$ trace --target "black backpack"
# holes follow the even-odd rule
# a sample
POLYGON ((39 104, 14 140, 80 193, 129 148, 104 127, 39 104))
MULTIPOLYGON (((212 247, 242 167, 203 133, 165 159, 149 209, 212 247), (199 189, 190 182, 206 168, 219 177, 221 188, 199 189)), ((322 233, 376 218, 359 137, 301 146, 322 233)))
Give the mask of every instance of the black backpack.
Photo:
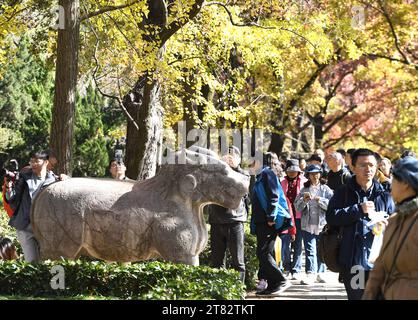
POLYGON ((342 227, 335 227, 327 225, 324 226, 323 231, 319 235, 318 248, 317 248, 319 259, 324 263, 325 263, 328 269, 333 272, 340 272, 341 268, 338 262, 339 255, 342 236, 342 227))

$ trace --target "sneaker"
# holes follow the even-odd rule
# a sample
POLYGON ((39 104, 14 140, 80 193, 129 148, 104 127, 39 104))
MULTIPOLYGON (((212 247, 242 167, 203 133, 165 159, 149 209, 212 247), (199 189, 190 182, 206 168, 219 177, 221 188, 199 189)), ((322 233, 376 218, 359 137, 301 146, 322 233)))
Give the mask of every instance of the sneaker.
POLYGON ((255 293, 258 295, 262 295, 277 296, 279 295, 289 288, 292 285, 289 280, 288 282, 287 280, 280 283, 280 284, 271 288, 268 288, 262 291, 255 293))
POLYGON ((301 279, 301 277, 300 273, 293 273, 291 279, 292 280, 296 280, 300 281, 301 279))
POLYGON ((312 285, 315 281, 315 274, 310 273, 308 274, 307 274, 305 278, 303 278, 300 282, 301 285, 312 285))
POLYGON ((321 283, 326 283, 326 281, 323 277, 321 273, 318 273, 317 275, 316 282, 321 283))
POLYGON ((258 283, 256 288, 258 292, 259 291, 262 291, 267 289, 268 285, 267 280, 263 279, 260 279, 258 283))
POLYGON ((289 279, 289 281, 292 277, 291 273, 289 271, 285 271, 283 274, 284 278, 289 279))

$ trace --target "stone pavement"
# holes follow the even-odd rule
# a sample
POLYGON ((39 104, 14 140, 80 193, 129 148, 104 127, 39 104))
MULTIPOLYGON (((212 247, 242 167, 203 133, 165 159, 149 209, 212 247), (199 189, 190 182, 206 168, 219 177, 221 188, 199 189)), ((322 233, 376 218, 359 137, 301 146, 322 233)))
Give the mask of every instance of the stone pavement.
MULTIPOLYGON (((257 296, 254 291, 248 293, 245 300, 316 300, 347 300, 345 289, 343 284, 338 282, 338 274, 331 272, 324 272, 324 278, 328 281, 325 283, 315 283, 311 285, 301 285, 300 281, 294 280, 290 280, 293 285, 277 297, 261 296, 257 296)), ((302 275, 306 275, 303 272, 302 275)))

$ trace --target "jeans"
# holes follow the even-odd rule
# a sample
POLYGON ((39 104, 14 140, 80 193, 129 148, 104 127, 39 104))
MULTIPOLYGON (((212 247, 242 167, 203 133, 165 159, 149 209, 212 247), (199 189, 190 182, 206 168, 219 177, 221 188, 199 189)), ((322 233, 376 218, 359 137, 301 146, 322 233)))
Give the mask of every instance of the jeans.
POLYGON ((295 219, 296 229, 296 238, 294 242, 292 244, 294 252, 293 253, 292 269, 292 273, 300 273, 302 268, 302 238, 301 219, 295 219))
POLYGON ((265 224, 256 224, 257 248, 257 256, 259 260, 260 265, 259 274, 259 278, 267 279, 268 285, 268 289, 273 288, 286 281, 283 275, 277 265, 275 258, 275 249, 274 251, 275 241, 277 236, 277 232, 274 227, 270 227, 265 224))
POLYGON ((281 234, 280 237, 282 242, 281 253, 281 260, 280 267, 281 271, 288 272, 292 271, 291 270, 291 235, 289 234, 281 234))
POLYGON ((17 230, 17 237, 23 251, 25 261, 30 263, 34 262, 39 261, 40 258, 39 245, 36 239, 35 239, 31 224, 30 224, 23 230, 17 230))
POLYGON ((235 222, 237 223, 223 224, 212 224, 210 229, 211 241, 211 257, 210 259, 212 267, 219 268, 224 267, 225 263, 225 257, 226 249, 228 248, 231 255, 232 263, 232 267, 240 273, 240 278, 243 283, 245 280, 245 272, 244 249, 244 226, 242 222, 235 222))
POLYGON ((319 235, 312 234, 306 231, 302 230, 302 236, 305 249, 306 262, 305 267, 306 273, 323 273, 325 270, 325 264, 321 262, 317 253, 317 242, 319 239, 319 235))

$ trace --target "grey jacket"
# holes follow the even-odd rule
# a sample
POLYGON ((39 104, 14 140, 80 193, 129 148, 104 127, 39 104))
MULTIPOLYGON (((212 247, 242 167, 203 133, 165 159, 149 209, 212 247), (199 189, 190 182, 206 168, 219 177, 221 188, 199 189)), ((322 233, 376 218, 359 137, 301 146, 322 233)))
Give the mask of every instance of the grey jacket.
MULTIPOLYGON (((28 171, 20 174, 20 177, 13 192, 12 192, 11 196, 7 201, 10 205, 15 211, 12 217, 10 218, 9 225, 19 230, 25 230, 30 223, 30 214, 31 204, 33 199, 29 191, 28 181, 33 179, 32 170, 28 171)), ((44 182, 39 188, 33 195, 33 197, 36 197, 40 190, 45 187, 56 181, 56 177, 53 173, 48 171, 44 182)))
POLYGON ((308 225, 314 225, 313 221, 318 221, 318 225, 321 230, 326 224, 326 211, 328 206, 329 200, 333 196, 333 192, 326 184, 321 184, 319 188, 319 193, 316 195, 320 197, 318 202, 318 206, 314 206, 310 205, 311 201, 307 202, 304 201, 303 198, 305 192, 309 192, 309 188, 303 187, 295 200, 295 209, 302 212, 301 223, 301 229, 306 230, 308 225), (316 208, 317 210, 313 209, 316 208))

